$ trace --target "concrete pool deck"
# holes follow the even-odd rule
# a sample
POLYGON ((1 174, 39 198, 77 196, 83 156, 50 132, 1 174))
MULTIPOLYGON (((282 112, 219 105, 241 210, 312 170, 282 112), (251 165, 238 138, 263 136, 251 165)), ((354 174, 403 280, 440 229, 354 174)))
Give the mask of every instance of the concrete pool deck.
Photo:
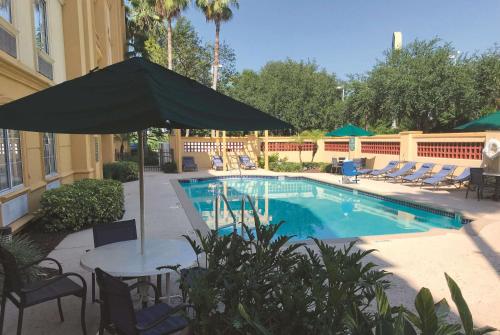
MULTIPOLYGON (((417 187, 365 179, 361 179, 359 185, 347 185, 380 194, 389 195, 432 204, 451 209, 459 209, 466 215, 477 220, 471 226, 478 225, 483 229, 461 229, 457 231, 450 230, 440 234, 416 234, 402 238, 361 238, 357 246, 362 249, 378 249, 369 257, 372 261, 393 274, 390 278, 392 286, 388 293, 392 305, 403 304, 411 308, 416 294, 421 287, 429 287, 436 302, 443 297, 447 299, 456 318, 457 312, 449 294, 444 276, 445 271, 458 283, 473 315, 476 326, 490 325, 500 329, 500 203, 487 200, 478 202, 473 196, 466 200, 462 190, 447 188, 434 191, 417 187)), ((183 234, 193 234, 193 228, 171 184, 170 179, 205 177, 217 175, 239 175, 238 171, 223 172, 202 171, 182 174, 145 173, 146 236, 152 238, 179 238, 183 234)), ((26 309, 24 317, 23 334, 80 334, 79 317, 79 299, 66 297, 63 301, 66 322, 59 323, 56 303, 48 303, 26 309)), ((73 271, 84 275, 90 288, 90 274, 80 268, 79 261, 85 250, 93 248, 91 229, 67 236, 50 255, 62 262, 65 271, 73 271)), ((137 218, 139 213, 138 182, 125 183, 126 207, 125 218, 137 218)), ((327 182, 340 183, 340 176, 318 173, 292 173, 280 174, 262 170, 241 172, 250 175, 302 175, 327 182)), ((3 334, 14 334, 17 321, 17 310, 8 302, 3 334)), ((98 305, 87 303, 87 322, 89 334, 96 334, 98 323, 98 305)))

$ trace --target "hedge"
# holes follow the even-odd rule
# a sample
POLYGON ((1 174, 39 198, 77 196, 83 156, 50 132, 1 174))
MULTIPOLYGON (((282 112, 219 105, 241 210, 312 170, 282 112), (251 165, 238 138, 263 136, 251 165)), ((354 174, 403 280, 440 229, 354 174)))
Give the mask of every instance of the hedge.
POLYGON ((38 213, 44 230, 49 232, 62 231, 78 231, 92 226, 98 224, 111 222, 119 219, 123 216, 124 210, 124 193, 122 184, 114 180, 106 180, 84 179, 68 185, 64 185, 56 189, 50 190, 43 193, 40 202, 41 207, 38 213))
POLYGON ((177 171, 177 166, 175 162, 173 161, 171 162, 167 162, 162 165, 161 170, 165 173, 176 173, 177 171))
POLYGON ((103 175, 105 179, 110 179, 117 180, 121 182, 127 182, 131 181, 138 180, 138 163, 131 161, 119 161, 116 162, 104 164, 103 169, 103 175))

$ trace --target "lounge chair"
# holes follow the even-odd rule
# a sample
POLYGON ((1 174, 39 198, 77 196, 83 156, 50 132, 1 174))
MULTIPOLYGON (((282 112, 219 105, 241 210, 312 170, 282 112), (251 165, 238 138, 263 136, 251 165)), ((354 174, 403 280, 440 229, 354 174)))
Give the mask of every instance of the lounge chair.
POLYGON ((218 155, 214 155, 213 157, 212 155, 212 168, 215 170, 222 170, 224 169, 223 165, 223 161, 222 157, 218 155))
POLYGON ((342 175, 348 177, 355 177, 354 181, 357 183, 358 181, 357 177, 359 174, 353 161, 345 161, 342 166, 342 175))
POLYGON ((407 162, 398 170, 387 174, 383 177, 388 178, 390 178, 395 180, 400 177, 404 177, 406 175, 410 174, 411 172, 415 167, 416 166, 416 162, 407 162))
POLYGON ((424 163, 419 169, 412 174, 403 177, 402 180, 404 183, 405 181, 412 182, 416 182, 421 179, 426 177, 432 170, 435 165, 435 163, 424 163))
POLYGON ((240 155, 239 157, 239 161, 240 167, 244 168, 245 169, 256 169, 256 166, 254 162, 246 155, 240 155))
POLYGON ((369 176, 374 177, 378 177, 391 172, 395 169, 396 169, 399 163, 399 161, 391 161, 383 168, 374 170, 368 174, 369 176))
POLYGON ((182 160, 182 170, 185 171, 197 171, 198 169, 197 165, 195 162, 194 157, 190 156, 184 156, 182 160))
POLYGON ((450 179, 451 184, 455 185, 458 189, 459 188, 463 185, 462 184, 470 180, 471 175, 470 170, 470 168, 465 168, 462 172, 462 173, 457 176, 450 179))
POLYGON ((452 175, 456 168, 456 165, 444 165, 439 172, 438 172, 429 178, 422 180, 422 186, 425 184, 434 186, 435 188, 441 183, 447 180, 447 178, 451 175, 452 175))

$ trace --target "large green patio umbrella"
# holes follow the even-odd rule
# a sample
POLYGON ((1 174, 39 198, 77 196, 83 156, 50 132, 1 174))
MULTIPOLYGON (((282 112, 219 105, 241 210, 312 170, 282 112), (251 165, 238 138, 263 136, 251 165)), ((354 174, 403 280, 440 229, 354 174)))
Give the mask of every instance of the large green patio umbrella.
POLYGON ((29 131, 77 134, 106 134, 138 132, 139 162, 141 252, 144 251, 144 171, 143 130, 150 127, 171 128, 192 128, 248 131, 253 130, 278 129, 290 129, 292 126, 254 108, 215 91, 201 84, 142 58, 132 58, 60 84, 9 103, 0 107, 0 128, 29 131))
POLYGON ((351 124, 348 124, 344 126, 328 133, 324 135, 326 136, 339 137, 346 137, 365 136, 373 136, 374 134, 373 132, 365 130, 351 124))
POLYGON ((465 124, 453 129, 459 130, 466 131, 475 131, 496 130, 500 130, 500 110, 497 111, 483 117, 465 124))

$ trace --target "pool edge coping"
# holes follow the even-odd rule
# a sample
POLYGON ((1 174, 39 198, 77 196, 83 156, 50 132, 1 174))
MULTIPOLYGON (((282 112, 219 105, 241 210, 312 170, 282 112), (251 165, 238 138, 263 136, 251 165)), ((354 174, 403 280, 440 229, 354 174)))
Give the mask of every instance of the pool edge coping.
MULTIPOLYGON (((485 227, 492 223, 485 223, 478 227, 472 225, 477 219, 463 214, 463 212, 458 211, 462 218, 468 221, 468 223, 462 223, 462 227, 456 229, 432 228, 425 232, 378 235, 372 235, 331 239, 321 239, 327 243, 346 243, 354 241, 368 241, 381 242, 384 240, 389 240, 405 238, 413 238, 444 235, 446 234, 463 233, 477 235, 485 227), (469 229, 465 228, 468 226, 472 227, 469 229)), ((194 206, 181 185, 181 181, 193 179, 199 179, 203 180, 212 179, 218 179, 239 178, 239 175, 223 175, 225 176, 187 177, 182 177, 170 179, 170 182, 191 225, 194 230, 199 230, 204 234, 211 231, 210 229, 194 206)), ((279 178, 277 177, 296 178, 301 178, 342 188, 354 191, 354 190, 369 194, 368 196, 382 197, 390 199, 396 202, 397 200, 388 195, 376 193, 362 188, 361 190, 346 185, 314 178, 316 176, 291 175, 287 174, 281 175, 252 175, 243 175, 244 178, 258 177, 279 178)), ((428 203, 409 199, 405 197, 401 197, 404 202, 412 204, 416 206, 420 206, 448 213, 457 213, 447 210, 441 206, 431 205, 428 203)), ((300 241, 294 241, 297 243, 302 243, 307 245, 315 243, 312 239, 307 239, 300 241)))

